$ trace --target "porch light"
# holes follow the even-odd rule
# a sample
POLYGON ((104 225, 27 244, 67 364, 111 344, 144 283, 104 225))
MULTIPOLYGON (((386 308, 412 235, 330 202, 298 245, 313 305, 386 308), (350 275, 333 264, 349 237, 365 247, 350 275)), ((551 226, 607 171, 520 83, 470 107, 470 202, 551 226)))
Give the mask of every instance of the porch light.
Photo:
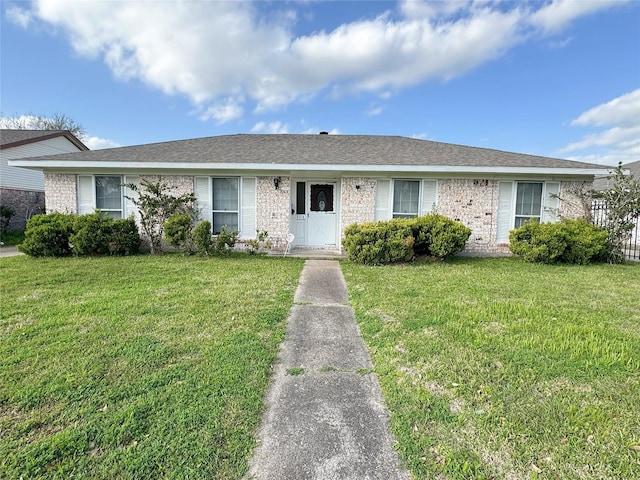
POLYGON ((281 181, 281 177, 275 177, 273 181, 275 189, 278 190, 281 181))

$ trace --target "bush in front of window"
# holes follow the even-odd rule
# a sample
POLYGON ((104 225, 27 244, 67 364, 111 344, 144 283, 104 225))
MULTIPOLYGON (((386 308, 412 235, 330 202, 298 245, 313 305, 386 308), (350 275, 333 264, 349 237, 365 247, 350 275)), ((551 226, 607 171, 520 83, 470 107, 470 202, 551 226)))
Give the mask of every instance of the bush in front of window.
POLYGON ((415 240, 415 244, 414 248, 416 255, 424 255, 439 258, 446 258, 461 252, 465 247, 467 241, 471 234, 471 230, 463 224, 440 214, 429 214, 410 220, 410 223, 415 240))
POLYGON ((218 255, 227 256, 233 251, 236 242, 240 232, 233 230, 234 231, 227 230, 227 226, 223 226, 220 232, 216 235, 215 244, 215 251, 218 255))
POLYGON ((42 214, 36 215, 29 219, 26 226, 24 242, 19 246, 19 250, 28 255, 35 257, 56 257, 67 256, 73 253, 69 239, 73 232, 73 225, 76 215, 57 213, 50 214, 42 214))
POLYGON ((191 233, 196 251, 202 255, 208 255, 211 251, 213 243, 212 238, 211 222, 205 220, 198 223, 194 228, 191 233))
POLYGON ((164 235, 165 239, 170 246, 177 248, 190 254, 195 252, 195 246, 192 237, 192 216, 186 213, 173 213, 164 224, 164 235))
POLYGON ((19 249, 30 256, 39 257, 52 256, 56 257, 69 255, 73 253, 80 255, 96 255, 113 254, 124 255, 138 253, 140 245, 140 236, 134 219, 113 219, 96 212, 92 214, 80 215, 54 213, 33 216, 28 222, 25 234, 25 240, 19 249))
POLYGON ((427 256, 439 258, 445 258, 456 254, 463 250, 472 231, 461 223, 435 213, 408 219, 398 219, 351 225, 345 229, 345 237, 343 243, 349 260, 359 263, 370 265, 378 265, 412 260, 416 256, 427 256))
POLYGON ((607 231, 590 223, 583 219, 566 219, 556 223, 540 223, 536 220, 529 221, 520 227, 510 231, 510 251, 530 262, 545 263, 549 264, 554 263, 587 264, 606 260, 609 250, 609 243, 607 231))
POLYGON ((366 265, 378 265, 412 260, 414 253, 414 240, 408 219, 395 219, 388 221, 382 221, 350 225, 345 230, 343 245, 350 261, 366 265))

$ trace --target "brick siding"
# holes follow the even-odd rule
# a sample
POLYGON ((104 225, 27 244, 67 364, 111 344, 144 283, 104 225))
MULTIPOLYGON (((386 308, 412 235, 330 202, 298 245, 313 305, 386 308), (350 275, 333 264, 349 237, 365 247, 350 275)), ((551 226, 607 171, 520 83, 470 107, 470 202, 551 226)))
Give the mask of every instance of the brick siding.
POLYGON ((15 213, 11 218, 7 227, 7 231, 16 230, 24 230, 28 219, 37 214, 44 213, 45 209, 45 196, 43 191, 14 189, 2 187, 0 190, 0 205, 6 206, 12 208, 15 213))
POLYGON ((47 213, 57 212, 62 213, 77 213, 77 198, 76 175, 72 174, 55 174, 47 173, 45 176, 45 204, 47 213))
POLYGON ((341 215, 340 219, 342 231, 340 232, 342 237, 346 227, 354 223, 370 222, 374 221, 375 207, 375 201, 376 179, 360 177, 344 177, 341 181, 341 215))
POLYGON ((286 237, 289 232, 290 210, 290 185, 291 181, 290 177, 279 176, 280 180, 278 189, 275 188, 274 183, 275 176, 268 176, 264 177, 257 177, 256 196, 256 221, 258 230, 266 230, 272 243, 273 250, 284 250, 287 244, 286 237))

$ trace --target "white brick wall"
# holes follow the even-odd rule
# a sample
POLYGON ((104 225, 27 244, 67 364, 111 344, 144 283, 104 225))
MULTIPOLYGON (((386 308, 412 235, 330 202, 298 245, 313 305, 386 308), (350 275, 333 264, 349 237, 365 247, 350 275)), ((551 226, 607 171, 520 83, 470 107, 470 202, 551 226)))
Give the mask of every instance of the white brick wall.
POLYGON ((280 182, 277 190, 274 185, 275 176, 269 176, 265 177, 257 177, 257 191, 256 206, 257 230, 267 230, 274 250, 284 250, 286 247, 286 237, 289 232, 290 210, 290 177, 279 176, 280 182))
POLYGON ((374 221, 376 179, 360 177, 344 177, 341 181, 341 216, 340 218, 342 230, 341 235, 342 237, 345 228, 354 223, 370 222, 374 221))
POLYGON ((77 213, 77 202, 76 175, 72 174, 55 174, 47 173, 45 176, 45 207, 47 213, 57 212, 62 213, 77 213))
POLYGON ((141 175, 139 179, 154 183, 162 182, 173 188, 168 192, 174 196, 178 196, 190 193, 194 193, 194 176, 162 175, 141 175))
POLYGON ((461 222, 472 230, 465 251, 471 253, 509 253, 508 246, 500 246, 496 244, 497 213, 498 197, 498 182, 494 180, 480 179, 439 179, 438 184, 437 212, 454 220, 461 222))

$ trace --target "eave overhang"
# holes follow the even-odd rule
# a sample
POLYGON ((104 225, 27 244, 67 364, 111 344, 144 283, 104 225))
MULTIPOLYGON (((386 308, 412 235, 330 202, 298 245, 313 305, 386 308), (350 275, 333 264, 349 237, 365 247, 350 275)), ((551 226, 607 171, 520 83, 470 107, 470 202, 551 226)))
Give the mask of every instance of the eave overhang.
POLYGON ((120 170, 124 173, 131 171, 193 171, 194 175, 199 171, 209 172, 213 170, 244 172, 242 171, 288 172, 303 171, 308 172, 379 173, 390 172, 405 173, 456 174, 460 173, 465 174, 475 173, 480 174, 566 175, 577 176, 606 175, 612 167, 590 168, 534 167, 506 166, 469 166, 447 165, 395 165, 315 164, 253 163, 167 162, 141 162, 105 161, 98 162, 53 160, 45 160, 35 161, 25 158, 9 160, 9 165, 13 166, 43 170, 59 170, 83 172, 105 170, 120 170))

